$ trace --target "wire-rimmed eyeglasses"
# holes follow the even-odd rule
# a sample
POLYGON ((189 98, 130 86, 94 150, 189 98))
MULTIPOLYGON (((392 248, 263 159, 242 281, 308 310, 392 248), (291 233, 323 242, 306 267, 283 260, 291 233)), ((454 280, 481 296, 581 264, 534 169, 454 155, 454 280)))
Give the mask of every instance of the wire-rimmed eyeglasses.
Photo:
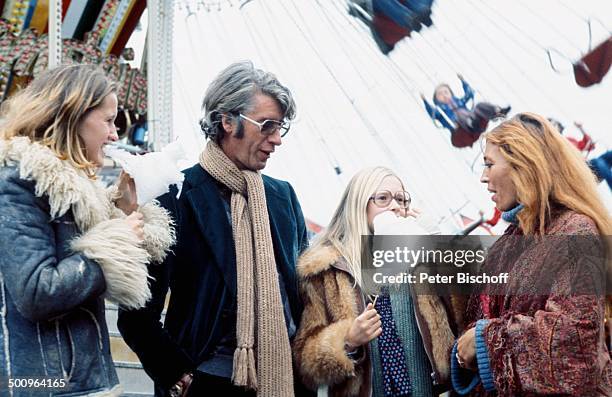
POLYGON ((390 205, 393 199, 396 201, 401 208, 408 209, 410 205, 411 201, 411 197, 409 193, 405 191, 399 191, 394 194, 391 192, 386 190, 382 190, 374 193, 375 194, 368 199, 373 202, 377 207, 385 208, 390 205))
POLYGON ((267 119, 262 122, 258 122, 240 113, 239 117, 246 120, 259 127, 261 133, 267 136, 274 134, 277 130, 280 132, 280 136, 283 137, 289 132, 290 127, 290 123, 286 121, 283 121, 267 119))

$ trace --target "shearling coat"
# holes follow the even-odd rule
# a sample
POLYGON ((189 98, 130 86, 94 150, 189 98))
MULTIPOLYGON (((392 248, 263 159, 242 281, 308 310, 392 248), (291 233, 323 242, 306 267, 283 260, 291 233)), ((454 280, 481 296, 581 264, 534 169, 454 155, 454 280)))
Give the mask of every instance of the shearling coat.
MULTIPOLYGON (((123 307, 142 307, 151 295, 148 283, 147 262, 162 260, 174 238, 171 221, 166 212, 154 203, 141 207, 145 222, 145 240, 140 242, 124 219, 125 215, 111 203, 117 188, 108 190, 66 161, 60 159, 49 149, 24 137, 18 137, 8 140, 0 140, 0 270, 0 379, 34 377, 40 379, 63 380, 63 386, 56 390, 44 389, 46 395, 52 393, 75 395, 118 396, 121 392, 110 352, 109 337, 104 316, 104 297, 123 307)), ((0 385, 0 396, 21 396, 40 395, 41 389, 15 387, 11 389, 5 382, 0 385)))
MULTIPOLYGON (((371 364, 367 348, 364 356, 354 361, 347 356, 344 346, 345 337, 353 321, 364 309, 363 299, 359 287, 354 285, 354 280, 349 273, 345 260, 338 251, 330 246, 313 251, 309 251, 302 256, 298 264, 298 272, 304 309, 300 325, 293 346, 296 367, 304 384, 314 390, 323 385, 329 385, 329 396, 369 396, 372 389, 371 364)), ((434 383, 445 384, 449 382, 449 362, 450 352, 456 336, 462 329, 462 315, 466 300, 455 297, 444 300, 436 296, 416 296, 413 300, 415 304, 415 316, 433 372, 432 376, 434 383)))

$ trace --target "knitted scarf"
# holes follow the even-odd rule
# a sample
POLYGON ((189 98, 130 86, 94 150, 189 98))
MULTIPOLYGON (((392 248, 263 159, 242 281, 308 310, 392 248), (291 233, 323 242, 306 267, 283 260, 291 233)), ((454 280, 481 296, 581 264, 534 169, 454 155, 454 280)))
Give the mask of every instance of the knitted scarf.
POLYGON ((231 190, 231 212, 232 232, 235 245, 237 280, 237 312, 236 331, 237 347, 234 354, 232 380, 234 384, 256 390, 258 396, 270 396, 281 397, 294 396, 291 351, 285 322, 278 277, 273 248, 263 181, 261 173, 249 170, 239 170, 215 142, 209 141, 200 158, 200 164, 211 176, 231 190))
POLYGON ((524 208, 524 204, 518 204, 518 205, 511 209, 502 213, 502 219, 507 222, 510 223, 517 225, 518 224, 518 220, 517 216, 520 211, 524 208))

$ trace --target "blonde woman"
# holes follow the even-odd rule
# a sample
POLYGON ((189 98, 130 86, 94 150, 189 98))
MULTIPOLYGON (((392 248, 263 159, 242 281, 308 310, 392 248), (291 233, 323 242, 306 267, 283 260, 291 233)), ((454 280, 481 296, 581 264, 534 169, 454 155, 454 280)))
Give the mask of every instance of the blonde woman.
POLYGON ((434 372, 436 381, 448 378, 448 364, 453 338, 447 319, 435 319, 433 313, 445 313, 441 304, 433 311, 433 297, 422 307, 417 307, 413 302, 408 288, 380 295, 375 304, 367 303, 362 293, 361 266, 362 236, 373 235, 374 217, 390 211, 397 216, 405 216, 410 212, 410 195, 399 178, 389 169, 382 167, 364 169, 354 176, 347 187, 329 225, 300 259, 298 267, 301 294, 304 302, 304 311, 293 346, 296 364, 302 381, 313 390, 327 388, 329 396, 377 396, 432 395, 435 390, 430 373, 434 372), (422 335, 419 330, 427 331, 422 335))
MULTIPOLYGON (((150 296, 146 268, 148 261, 161 261, 173 239, 169 216, 159 206, 150 203, 134 212, 136 200, 133 183, 126 175, 119 186, 106 191, 96 179, 96 170, 104 164, 103 146, 117 139, 114 122, 117 114, 116 86, 104 76, 104 72, 92 66, 75 65, 60 67, 42 74, 26 88, 3 104, 0 132, 0 291, 0 348, 2 359, 0 379, 36 378, 47 394, 118 396, 121 392, 113 365, 104 314, 104 298, 126 307, 142 307, 150 296)), ((34 391, 20 383, 2 381, 0 385, 0 395, 32 396, 34 391)))
POLYGON ((579 396, 612 396, 612 365, 604 336, 604 296, 595 289, 593 274, 585 273, 592 257, 605 258, 610 249, 604 237, 612 234, 611 219, 597 193, 595 178, 576 149, 568 143, 544 117, 530 113, 522 113, 501 124, 486 135, 485 168, 481 180, 493 195, 492 200, 510 225, 502 237, 490 248, 482 271, 492 274, 502 271, 510 273, 510 288, 520 288, 518 293, 501 294, 486 287, 481 293, 470 298, 466 315, 468 330, 459 339, 452 354, 453 385, 460 394, 512 396, 566 395, 579 396), (581 236, 577 243, 572 243, 571 236, 581 236))

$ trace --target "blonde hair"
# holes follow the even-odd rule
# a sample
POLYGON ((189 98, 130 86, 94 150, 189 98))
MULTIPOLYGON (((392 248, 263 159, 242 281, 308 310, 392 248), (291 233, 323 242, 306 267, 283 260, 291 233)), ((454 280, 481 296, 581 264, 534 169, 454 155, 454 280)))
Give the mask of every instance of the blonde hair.
POLYGON ((600 234, 606 236, 612 234, 612 223, 604 205, 598 196, 596 179, 580 154, 555 128, 546 118, 532 113, 521 113, 504 122, 485 135, 486 142, 499 146, 501 154, 510 164, 512 168, 510 176, 516 188, 518 201, 526 207, 518 215, 519 224, 525 234, 544 235, 547 224, 550 220, 552 204, 559 204, 576 212, 590 217, 596 224, 600 234))
POLYGON ((308 251, 313 251, 325 246, 332 246, 345 258, 356 283, 361 286, 361 261, 363 236, 372 235, 367 218, 367 208, 370 198, 386 177, 395 177, 401 182, 400 178, 392 171, 385 167, 373 167, 361 170, 353 177, 346 188, 327 228, 317 237, 308 251))
POLYGON ((91 176, 95 175, 96 166, 87 159, 83 142, 78 133, 80 123, 89 111, 98 107, 109 94, 116 92, 116 84, 108 79, 102 69, 93 65, 64 65, 44 72, 35 79, 24 89, 2 104, 0 115, 3 121, 0 127, 0 139, 6 140, 19 136, 24 136, 51 149, 62 159, 67 160, 78 169, 83 169, 91 176))

